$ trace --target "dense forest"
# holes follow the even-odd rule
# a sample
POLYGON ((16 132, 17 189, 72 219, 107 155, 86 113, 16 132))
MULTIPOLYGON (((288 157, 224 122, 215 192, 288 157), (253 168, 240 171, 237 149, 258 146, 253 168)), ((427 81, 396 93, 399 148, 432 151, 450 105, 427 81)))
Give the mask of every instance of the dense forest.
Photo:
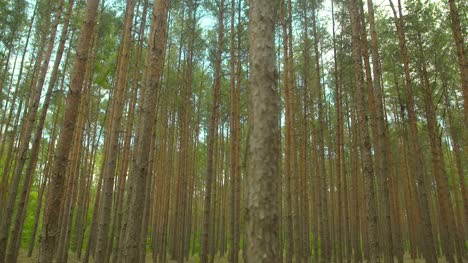
POLYGON ((468 262, 468 193, 466 188, 468 168, 468 3, 463 0, 65 0, 0 0, 0 262, 127 262, 228 262, 232 263, 347 262, 468 262))

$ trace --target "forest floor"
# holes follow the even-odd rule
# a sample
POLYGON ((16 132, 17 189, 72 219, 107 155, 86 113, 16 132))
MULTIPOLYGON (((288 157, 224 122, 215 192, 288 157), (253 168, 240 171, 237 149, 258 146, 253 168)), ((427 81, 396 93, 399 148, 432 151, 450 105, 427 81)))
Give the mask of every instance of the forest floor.
MULTIPOLYGON (((35 253, 34 252, 32 257, 27 257, 27 252, 23 250, 21 250, 18 259, 17 263, 36 263, 36 259, 37 254, 35 253)), ((422 263, 426 262, 422 259, 418 259, 415 261, 411 260, 410 255, 406 253, 404 260, 405 263, 422 263)), ((80 263, 81 261, 72 253, 69 254, 68 262, 71 263, 80 263)), ((227 257, 218 257, 215 259, 215 263, 228 263, 228 261, 227 257)), ((199 262, 198 258, 194 257, 189 259, 186 263, 197 263, 199 262)), ((445 263, 447 262, 444 258, 440 258, 438 263, 445 263)), ((146 262, 152 262, 151 255, 148 255, 147 258, 146 262)), ((168 261, 168 263, 178 263, 175 261, 168 261)), ((242 258, 240 258, 240 262, 242 263, 243 262, 242 258)), ((90 262, 95 262, 92 260, 90 260, 90 262)))

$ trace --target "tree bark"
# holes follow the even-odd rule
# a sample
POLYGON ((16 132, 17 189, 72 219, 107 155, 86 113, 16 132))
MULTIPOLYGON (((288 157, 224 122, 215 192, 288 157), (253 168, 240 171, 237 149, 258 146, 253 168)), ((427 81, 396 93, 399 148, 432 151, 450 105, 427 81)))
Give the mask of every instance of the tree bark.
POLYGON ((249 99, 250 115, 249 158, 248 164, 249 168, 247 212, 247 258, 247 262, 277 262, 280 246, 279 224, 278 183, 279 178, 278 159, 279 146, 276 142, 279 134, 278 117, 279 97, 277 89, 277 79, 275 47, 274 43, 275 35, 275 15, 277 10, 276 3, 268 0, 250 0, 249 21, 249 40, 250 46, 249 57, 251 72, 249 83, 251 89, 249 99))
POLYGON ((149 48, 146 60, 145 79, 143 85, 140 110, 141 114, 138 124, 138 129, 139 135, 136 144, 135 161, 131 177, 133 189, 129 196, 130 200, 129 213, 129 218, 125 241, 126 245, 126 262, 141 262, 145 260, 139 258, 139 247, 140 243, 142 218, 140 214, 142 213, 145 197, 145 190, 146 178, 148 175, 148 168, 151 136, 154 119, 154 110, 152 109, 156 104, 157 98, 160 88, 160 84, 163 68, 166 41, 167 37, 167 22, 170 0, 164 0, 160 1, 155 1, 153 8, 153 18, 151 22, 150 35, 148 39, 148 44, 149 48))
POLYGON ((349 7, 351 19, 353 44, 352 47, 352 53, 354 65, 354 79, 356 88, 355 99, 355 103, 357 112, 358 124, 360 129, 361 135, 360 149, 362 158, 362 171, 364 179, 364 196, 366 204, 367 228, 369 247, 369 262, 379 262, 379 241, 377 235, 377 206, 375 198, 375 191, 374 187, 375 183, 374 176, 374 171, 372 157, 371 144, 369 132, 368 115, 366 107, 366 96, 364 90, 364 85, 362 77, 361 44, 359 35, 360 30, 358 10, 357 4, 355 0, 352 0, 349 7))
POLYGON ((88 0, 86 7, 86 18, 83 23, 77 47, 77 51, 70 84, 70 92, 67 97, 65 110, 62 127, 57 144, 56 156, 52 170, 50 184, 44 217, 43 232, 38 262, 43 263, 47 263, 52 262, 55 253, 56 241, 59 232, 58 225, 58 220, 64 192, 65 175, 68 162, 68 156, 71 149, 71 143, 75 129, 84 77, 84 73, 88 58, 88 55, 96 21, 97 12, 99 0, 88 0))
POLYGON ((106 154, 106 163, 103 170, 103 185, 102 189, 103 193, 101 200, 96 252, 96 261, 105 263, 109 261, 109 255, 108 251, 112 249, 112 243, 110 242, 109 231, 111 219, 111 208, 113 199, 114 185, 114 179, 116 171, 118 151, 118 144, 122 121, 121 122, 124 105, 125 92, 127 84, 129 54, 133 17, 136 1, 132 0, 127 2, 124 25, 124 29, 122 37, 122 42, 119 53, 119 61, 116 76, 115 88, 113 93, 112 106, 110 110, 111 114, 111 118, 108 129, 106 129, 106 134, 105 139, 109 140, 106 154))
POLYGON ((230 84, 230 147, 230 171, 231 195, 230 204, 231 208, 230 215, 230 241, 231 247, 229 259, 230 259, 230 263, 237 263, 239 260, 239 242, 240 220, 236 204, 237 204, 238 193, 237 190, 240 183, 239 156, 238 154, 240 150, 240 121, 238 105, 238 93, 240 89, 240 72, 236 72, 236 64, 241 62, 237 60, 236 53, 240 53, 235 44, 236 29, 235 28, 236 0, 231 0, 230 33, 230 84))
MULTIPOLYGON (((216 55, 213 97, 213 102, 209 125, 207 151, 207 174, 205 187, 204 206, 204 218, 202 238, 202 248, 200 257, 200 261, 204 263, 208 262, 208 253, 209 229, 215 222, 211 223, 211 219, 213 218, 211 208, 212 190, 213 180, 216 185, 216 174, 214 170, 215 142, 217 138, 219 107, 219 98, 221 82, 221 66, 223 50, 224 26, 224 15, 225 9, 224 0, 221 0, 219 5, 218 22, 218 45, 216 55)), ((215 257, 215 253, 212 248, 211 259, 212 261, 215 257)), ((216 238, 213 231, 211 237, 211 241, 216 238)), ((213 211, 217 211, 216 207, 213 211)))
POLYGON ((434 245, 434 237, 432 231, 428 231, 433 228, 429 211, 429 198, 425 188, 425 174, 421 148, 419 143, 417 123, 414 98, 413 95, 412 79, 410 74, 409 59, 404 28, 404 19, 402 15, 400 0, 398 3, 398 7, 399 19, 397 13, 392 1, 390 0, 390 4, 394 15, 394 20, 398 36, 400 52, 402 57, 402 61, 404 65, 406 91, 407 95, 407 100, 409 123, 411 147, 410 159, 416 169, 414 169, 417 185, 417 197, 420 209, 420 216, 422 220, 423 226, 421 243, 424 257, 428 263, 437 262, 436 249, 434 245))
POLYGON ((464 43, 466 44, 464 38, 459 15, 458 9, 456 4, 456 0, 448 0, 450 15, 451 26, 456 47, 457 51, 457 55, 462 85, 463 102, 465 121, 465 126, 468 126, 468 61, 466 56, 464 43))
POLYGON ((389 185, 388 187, 390 168, 389 157, 392 154, 388 146, 388 135, 387 124, 384 115, 383 100, 381 82, 382 73, 380 61, 378 38, 375 25, 374 8, 372 0, 367 0, 368 13, 369 19, 371 42, 372 68, 373 74, 372 93, 375 97, 375 107, 376 135, 377 135, 375 139, 376 143, 375 147, 376 151, 376 170, 378 182, 381 192, 380 196, 381 214, 381 227, 383 235, 382 243, 383 247, 384 259, 386 263, 393 263, 392 231, 392 227, 398 227, 391 224, 391 215, 390 196, 389 185))

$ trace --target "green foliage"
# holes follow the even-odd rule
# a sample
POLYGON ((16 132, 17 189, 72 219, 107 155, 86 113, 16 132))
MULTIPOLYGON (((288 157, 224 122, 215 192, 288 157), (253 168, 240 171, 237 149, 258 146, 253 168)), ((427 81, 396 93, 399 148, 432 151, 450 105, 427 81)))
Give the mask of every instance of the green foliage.
POLYGON ((35 214, 36 208, 38 204, 37 202, 38 194, 37 190, 33 191, 32 190, 30 194, 28 206, 26 210, 26 215, 24 224, 23 229, 23 233, 21 241, 21 246, 23 247, 27 247, 31 241, 31 239, 35 218, 35 214))
POLYGON ((0 0, 0 49, 2 53, 9 49, 13 47, 15 41, 19 40, 21 33, 27 19, 27 13, 26 11, 28 6, 26 0, 0 0))

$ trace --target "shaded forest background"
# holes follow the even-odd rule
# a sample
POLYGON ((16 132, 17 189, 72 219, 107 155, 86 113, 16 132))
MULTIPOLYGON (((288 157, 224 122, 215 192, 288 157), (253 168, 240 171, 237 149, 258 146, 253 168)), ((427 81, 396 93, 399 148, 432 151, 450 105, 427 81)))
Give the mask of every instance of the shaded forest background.
MULTIPOLYGON (((249 186, 257 184, 249 178, 251 108, 249 78, 249 3, 244 0, 126 0, 0 0, 0 262, 16 262, 19 255, 43 262, 79 260, 83 262, 125 262, 212 261, 221 259, 236 263, 246 259, 247 221, 255 213, 249 209, 249 186)), ((403 262, 407 260, 466 262, 468 241, 468 195, 466 187, 468 168, 468 62, 467 54, 468 6, 465 1, 383 0, 278 0, 274 9, 277 95, 281 105, 276 113, 281 134, 269 142, 281 148, 278 157, 279 180, 274 181, 279 211, 280 262, 403 262)))

